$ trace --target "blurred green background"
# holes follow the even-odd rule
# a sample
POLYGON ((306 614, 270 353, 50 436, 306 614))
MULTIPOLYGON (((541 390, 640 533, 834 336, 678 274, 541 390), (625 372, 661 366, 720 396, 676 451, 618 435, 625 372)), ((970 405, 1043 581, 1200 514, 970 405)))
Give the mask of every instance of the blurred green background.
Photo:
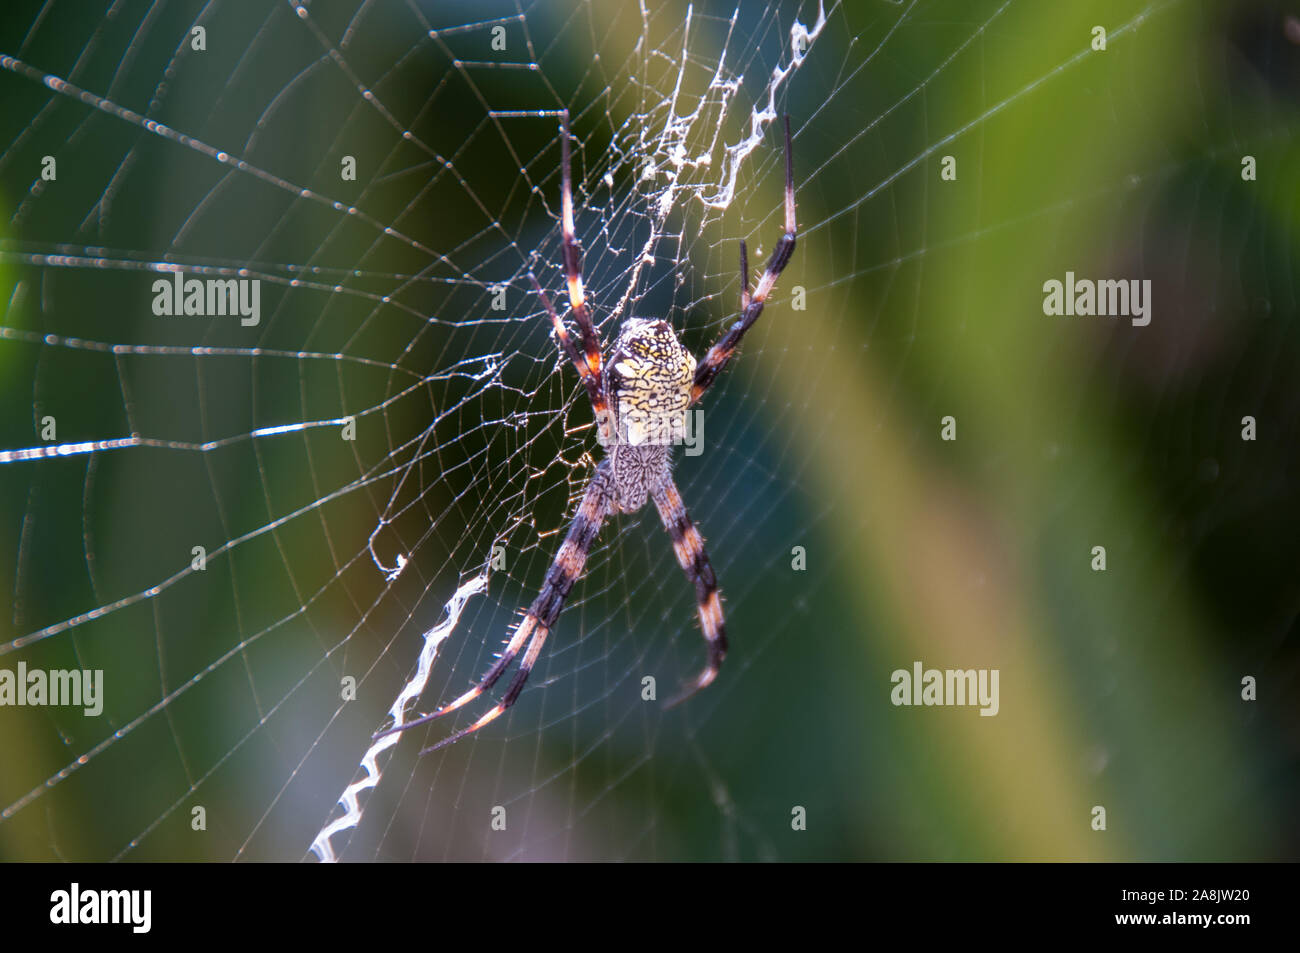
MULTIPOLYGON (((652 511, 613 522, 511 718, 433 758, 415 758, 425 734, 403 740, 354 835, 336 844, 345 860, 527 859, 1276 860, 1300 856, 1296 615, 1300 608, 1295 478, 1300 220, 1300 13, 1289 3, 881 2, 838 4, 776 103, 792 117, 802 238, 771 305, 706 407, 706 452, 676 470, 722 583, 734 648, 717 686, 666 714, 638 697, 647 671, 666 695, 703 657, 690 594, 652 511), (1152 280, 1152 322, 1043 315, 1043 282, 1066 275, 1152 280), (926 667, 999 669, 1000 713, 891 705, 891 671, 926 667), (1258 701, 1241 700, 1244 676, 1258 678, 1258 701), (488 828, 496 805, 507 807, 507 831, 488 828)), ((40 445, 40 417, 55 415, 61 442, 140 434, 214 449, 145 448, 0 465, 0 591, 14 595, 0 622, 0 666, 104 668, 110 696, 101 720, 67 710, 0 708, 0 857, 7 859, 302 859, 457 585, 503 540, 509 561, 446 647, 419 710, 465 689, 542 580, 591 459, 590 413, 521 280, 531 265, 557 290, 555 119, 503 120, 500 110, 572 109, 586 274, 602 322, 625 290, 649 226, 639 140, 661 132, 678 76, 680 116, 724 62, 739 91, 726 118, 698 124, 687 146, 738 142, 773 68, 790 60, 790 23, 815 23, 815 4, 608 5, 314 4, 302 19, 289 7, 126 3, 98 16, 83 5, 16 4, 0 12, 0 52, 117 104, 105 110, 34 80, 10 59, 0 74, 0 301, 0 451, 40 445), (264 277, 261 326, 160 321, 139 260, 244 268, 264 277), (359 414, 355 445, 325 426, 277 440, 247 438, 256 428, 359 414), (147 129, 116 106, 245 159, 261 178, 147 129), (196 540, 209 547, 210 567, 139 597, 185 568, 196 540), (387 588, 366 546, 412 564, 387 588), (58 156, 58 182, 34 186, 44 154, 58 156), (297 193, 303 187, 367 213, 351 216, 297 193), (63 629, 60 622, 126 598, 124 607, 63 629), (194 22, 208 31, 202 54, 183 47, 194 22), (358 157, 358 181, 339 181, 340 156, 358 157), (343 676, 360 680, 358 701, 338 703, 343 676), (488 306, 495 283, 510 288, 504 316, 488 306)), ((737 240, 768 250, 780 227, 780 143, 769 130, 723 212, 683 199, 639 285, 636 313, 666 313, 698 355, 735 310, 737 240)), ((718 182, 717 166, 682 170, 686 188, 718 182)))

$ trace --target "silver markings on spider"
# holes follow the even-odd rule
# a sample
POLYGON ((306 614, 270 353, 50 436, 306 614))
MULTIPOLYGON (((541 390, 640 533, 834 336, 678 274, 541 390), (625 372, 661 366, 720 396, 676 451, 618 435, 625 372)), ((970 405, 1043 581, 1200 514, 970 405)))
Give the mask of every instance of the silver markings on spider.
POLYGON ((796 228, 790 123, 785 116, 785 228, 756 287, 750 292, 746 244, 740 241, 741 296, 739 317, 698 362, 680 343, 668 322, 658 319, 628 318, 606 359, 584 295, 581 250, 574 233, 568 112, 561 113, 562 208, 561 215, 563 257, 571 317, 579 332, 576 342, 531 272, 529 278, 551 322, 557 342, 579 373, 596 416, 600 443, 609 450, 593 472, 567 534, 537 596, 514 631, 501 656, 474 687, 435 712, 376 735, 403 731, 457 710, 490 690, 523 650, 521 666, 500 701, 477 721, 420 752, 425 754, 455 742, 494 721, 516 701, 573 586, 584 571, 587 556, 605 519, 616 512, 635 512, 652 498, 672 543, 678 561, 693 586, 708 654, 705 667, 668 706, 681 702, 715 681, 728 648, 717 582, 700 535, 688 515, 671 475, 671 440, 663 439, 710 387, 761 314, 767 298, 795 249, 796 228))

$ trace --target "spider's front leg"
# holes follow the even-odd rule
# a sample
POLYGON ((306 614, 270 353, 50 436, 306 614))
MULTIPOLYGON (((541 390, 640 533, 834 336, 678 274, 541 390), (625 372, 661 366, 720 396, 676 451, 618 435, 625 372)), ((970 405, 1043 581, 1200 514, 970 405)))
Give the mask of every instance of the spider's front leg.
POLYGON ((788 264, 796 245, 797 227, 795 209, 791 137, 788 115, 785 119, 785 231, 775 247, 762 277, 752 293, 750 292, 746 249, 743 240, 741 244, 741 268, 742 274, 741 315, 708 351, 698 364, 692 389, 691 402, 696 402, 711 385, 731 358, 746 332, 758 319, 778 277, 788 264))
POLYGON ((603 383, 602 344, 586 302, 582 271, 582 252, 576 237, 572 194, 569 115, 567 109, 561 113, 562 190, 561 195, 561 227, 563 263, 572 317, 578 326, 580 346, 569 335, 562 320, 531 271, 528 276, 550 319, 558 342, 575 367, 587 391, 603 443, 610 439, 612 422, 603 383))
POLYGON ((678 490, 670 476, 652 495, 664 526, 670 537, 679 563, 695 588, 699 617, 708 649, 708 659, 705 667, 690 685, 667 703, 667 708, 679 704, 710 684, 715 680, 727 651, 725 625, 716 578, 709 561, 702 538, 688 515, 678 490))

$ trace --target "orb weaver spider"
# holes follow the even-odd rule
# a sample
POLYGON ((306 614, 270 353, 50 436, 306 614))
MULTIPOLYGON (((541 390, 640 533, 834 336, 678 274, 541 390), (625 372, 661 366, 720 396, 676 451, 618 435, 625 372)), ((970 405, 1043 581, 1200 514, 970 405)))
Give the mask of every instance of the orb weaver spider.
POLYGON ((489 691, 524 650, 519 669, 500 701, 471 725, 420 751, 421 755, 443 748, 485 727, 515 704, 575 582, 582 576, 587 556, 606 518, 616 512, 638 512, 649 497, 654 501, 679 563, 695 589, 699 617, 709 652, 705 668, 668 706, 678 704, 715 680, 727 652, 727 641, 717 582, 699 533, 688 515, 671 473, 671 442, 656 438, 675 428, 654 426, 655 422, 678 421, 701 398, 729 362, 747 330, 755 324, 777 279, 790 260, 797 241, 791 139, 788 115, 784 120, 785 144, 784 230, 756 287, 750 291, 746 244, 740 241, 741 314, 699 361, 681 344, 667 321, 650 318, 628 318, 605 359, 600 337, 588 310, 583 284, 581 249, 575 237, 571 179, 568 110, 561 113, 562 208, 561 216, 563 260, 571 315, 579 334, 576 342, 531 271, 528 276, 551 323, 559 346, 577 371, 595 413, 600 441, 609 451, 595 469, 540 592, 525 613, 501 655, 473 688, 434 712, 375 735, 379 737, 420 725, 459 709, 489 691))

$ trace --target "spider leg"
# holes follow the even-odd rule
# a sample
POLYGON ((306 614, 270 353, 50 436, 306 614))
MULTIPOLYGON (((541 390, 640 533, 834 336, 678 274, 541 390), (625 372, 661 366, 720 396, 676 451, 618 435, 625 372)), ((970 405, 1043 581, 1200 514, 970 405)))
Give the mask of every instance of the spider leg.
POLYGON ((739 256, 740 260, 741 288, 741 309, 742 313, 749 307, 750 301, 750 289, 748 263, 748 255, 746 242, 741 238, 739 256))
POLYGON ((523 688, 549 633, 549 628, 539 624, 529 643, 528 649, 519 669, 500 702, 467 728, 463 729, 420 751, 421 756, 441 749, 479 730, 496 719, 513 705, 523 688))
POLYGON ((762 277, 751 294, 748 287, 747 254, 742 241, 742 313, 732 326, 719 338, 698 364, 692 389, 691 403, 695 403, 710 386, 731 358, 746 331, 757 321, 763 310, 766 299, 793 254, 796 242, 797 228, 795 210, 791 138, 788 115, 785 119, 786 162, 785 203, 785 231, 775 247, 762 277))
POLYGON ((665 528, 670 536, 678 562, 695 587, 700 621, 708 647, 708 660, 705 667, 690 685, 667 703, 667 708, 679 704, 714 681, 727 652, 725 626, 716 579, 705 550, 703 540, 687 513, 679 492, 669 476, 662 486, 653 492, 653 498, 665 528))
POLYGON ((587 310, 582 275, 582 253, 575 236, 571 176, 569 115, 566 109, 561 115, 562 187, 562 249, 571 311, 578 326, 581 348, 573 341, 547 295, 530 271, 529 278, 551 320, 554 331, 562 349, 576 368, 586 389, 595 414, 601 443, 606 446, 612 439, 612 418, 609 413, 602 375, 603 362, 600 337, 587 310))
POLYGON ((591 374, 600 380, 602 365, 602 356, 599 336, 586 307, 582 271, 582 252, 575 235, 571 177, 569 113, 566 109, 561 116, 562 189, 562 246, 567 285, 572 312, 579 329, 586 363, 591 374))
POLYGON ((477 684, 452 702, 431 714, 378 734, 376 738, 425 723, 459 708, 488 691, 510 665, 526 641, 528 645, 519 669, 499 703, 468 727, 421 751, 422 755, 449 745, 489 724, 513 705, 521 692, 571 589, 584 570, 587 556, 604 521, 612 510, 610 463, 606 460, 597 465, 565 538, 547 575, 543 588, 526 612, 501 656, 477 684))
POLYGON ((556 336, 562 349, 576 368, 585 387, 600 429, 602 440, 609 435, 605 432, 611 420, 599 371, 593 372, 589 362, 576 345, 553 306, 549 297, 539 284, 531 271, 528 276, 534 288, 550 318, 556 336))
POLYGON ((377 739, 427 723, 451 712, 474 700, 492 687, 511 664, 521 648, 535 629, 538 621, 535 615, 528 613, 520 622, 502 654, 488 671, 476 685, 453 701, 431 713, 377 733, 372 738, 377 739))

